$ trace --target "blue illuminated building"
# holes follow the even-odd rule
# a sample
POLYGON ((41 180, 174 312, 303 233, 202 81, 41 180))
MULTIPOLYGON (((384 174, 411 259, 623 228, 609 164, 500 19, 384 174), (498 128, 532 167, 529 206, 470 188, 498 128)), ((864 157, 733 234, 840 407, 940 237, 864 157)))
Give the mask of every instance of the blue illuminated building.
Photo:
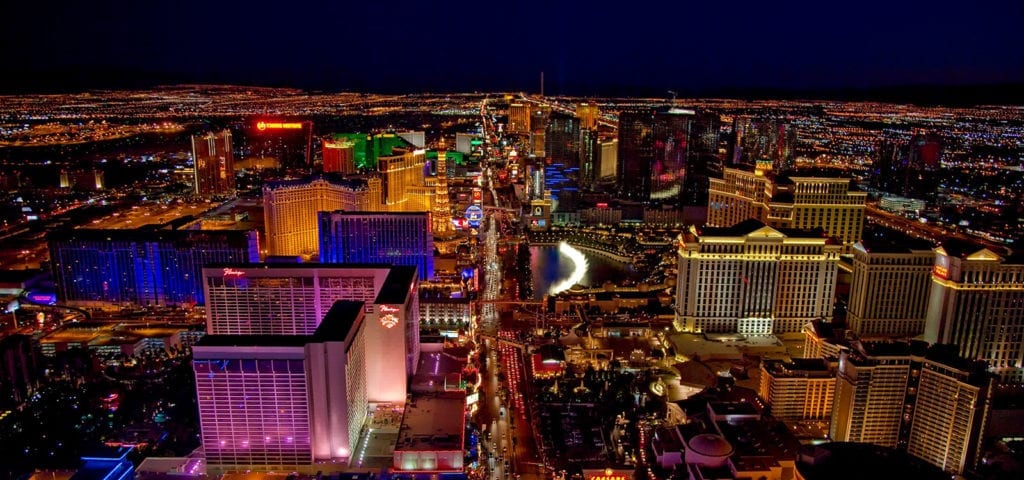
POLYGON ((223 230, 157 229, 146 227, 132 230, 79 229, 52 232, 48 238, 55 287, 61 301, 85 304, 90 302, 111 303, 132 303, 138 305, 179 305, 191 303, 203 304, 202 267, 214 263, 258 262, 259 258, 257 232, 253 230, 223 230))
POLYGON ((132 447, 105 448, 98 454, 82 457, 83 465, 69 480, 129 480, 134 478, 134 464, 126 457, 132 451, 132 447))
POLYGON ((424 212, 319 212, 320 263, 371 263, 417 267, 421 281, 433 277, 433 261, 434 247, 429 214, 424 212))

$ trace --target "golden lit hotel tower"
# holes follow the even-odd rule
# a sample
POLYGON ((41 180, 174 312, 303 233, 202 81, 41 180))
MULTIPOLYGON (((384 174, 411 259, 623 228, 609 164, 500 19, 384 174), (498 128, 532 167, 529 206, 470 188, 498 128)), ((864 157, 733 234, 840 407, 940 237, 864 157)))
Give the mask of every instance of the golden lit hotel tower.
POLYGON ((268 255, 275 255, 315 257, 319 244, 317 213, 323 211, 347 210, 352 211, 370 211, 379 209, 382 201, 381 190, 381 179, 374 177, 355 179, 345 179, 324 175, 299 180, 289 180, 269 183, 263 187, 264 211, 268 255))
POLYGON ((804 324, 818 318, 831 318, 836 285, 838 260, 841 247, 819 229, 805 230, 772 228, 756 220, 747 220, 728 228, 692 227, 678 238, 678 279, 677 283, 675 325, 678 330, 693 332, 734 332, 752 334, 799 332, 804 324))
POLYGON ((925 341, 959 345, 959 354, 965 358, 986 361, 1002 383, 1024 383, 1024 259, 1021 255, 1003 256, 989 249, 959 241, 948 241, 935 250, 935 262, 931 277, 932 283, 924 336, 925 341))
POLYGON ((579 120, 579 128, 584 129, 593 129, 597 128, 599 113, 598 105, 596 103, 583 102, 576 104, 576 115, 579 120))
POLYGON ((224 195, 233 195, 235 188, 234 168, 231 135, 230 131, 224 130, 219 133, 209 133, 191 137, 192 149, 192 155, 194 163, 194 193, 199 196, 224 195))
POLYGON ((406 205, 409 201, 408 190, 412 187, 423 187, 425 183, 425 150, 395 148, 391 155, 378 157, 378 169, 382 177, 382 200, 384 204, 384 209, 388 211, 407 211, 424 210, 421 208, 411 209, 406 205))
POLYGON ((527 134, 531 133, 531 110, 529 104, 513 103, 509 107, 509 115, 507 132, 513 134, 527 134))
POLYGON ((752 170, 725 168, 722 178, 710 178, 707 224, 711 226, 727 226, 748 218, 758 219, 770 226, 796 228, 823 228, 826 233, 839 239, 847 247, 860 240, 864 222, 866 193, 858 190, 849 178, 839 178, 784 176, 772 175, 768 162, 759 162, 757 167, 752 170))
POLYGON ((861 336, 915 337, 923 333, 928 306, 929 290, 931 286, 931 271, 935 256, 929 242, 907 236, 899 232, 879 227, 864 231, 864 239, 853 245, 853 273, 850 291, 847 320, 849 329, 861 336))
POLYGON ((819 358, 798 358, 787 361, 767 359, 762 360, 761 365, 759 393, 760 397, 771 406, 771 413, 774 418, 789 420, 827 420, 831 417, 836 380, 834 366, 819 358))
POLYGON ((927 347, 924 342, 855 342, 840 357, 830 431, 831 440, 839 442, 859 442, 904 449, 909 453, 953 474, 958 474, 976 465, 980 455, 980 440, 990 411, 992 378, 985 373, 983 362, 971 363, 957 357, 947 345, 927 347))

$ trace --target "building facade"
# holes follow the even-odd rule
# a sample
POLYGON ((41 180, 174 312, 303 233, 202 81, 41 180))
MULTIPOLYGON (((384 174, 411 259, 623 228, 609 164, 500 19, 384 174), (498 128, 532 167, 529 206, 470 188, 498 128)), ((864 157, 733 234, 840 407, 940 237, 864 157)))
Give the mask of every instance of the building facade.
POLYGON ((205 302, 201 270, 206 264, 228 262, 257 262, 260 257, 256 230, 122 229, 75 229, 54 232, 47 236, 55 287, 62 302, 83 306, 128 303, 139 305, 180 305, 205 302))
POLYGON ((320 262, 325 263, 376 263, 411 266, 416 267, 422 281, 433 277, 434 242, 429 213, 413 213, 351 212, 319 212, 320 250, 320 262))
POLYGON ((373 211, 382 206, 381 179, 376 177, 349 179, 326 175, 299 180, 291 180, 268 183, 263 189, 264 211, 268 255, 273 255, 314 257, 318 251, 319 243, 317 212, 345 210, 356 211, 373 211))
POLYGON ((192 156, 194 164, 194 191, 196 195, 205 197, 215 195, 233 195, 235 190, 234 165, 232 145, 232 137, 230 131, 226 130, 217 133, 208 133, 204 135, 191 136, 192 156))
MULTIPOLYGON (((193 349, 193 369, 195 374, 202 442, 209 468, 215 471, 246 470, 279 470, 304 472, 340 470, 351 458, 368 413, 366 332, 380 326, 366 324, 363 302, 337 301, 313 335, 258 336, 244 335, 207 335, 193 349)), ((380 380, 386 384, 394 379, 380 380)))
POLYGON ((576 116, 579 121, 579 125, 581 129, 596 129, 600 118, 598 103, 588 102, 581 102, 576 104, 576 116))
POLYGON ((347 139, 342 138, 338 139, 328 138, 323 140, 322 147, 322 169, 324 173, 356 174, 358 171, 355 161, 355 144, 347 139))
POLYGON ((932 285, 929 300, 924 339, 930 342, 959 345, 961 356, 968 359, 986 361, 1003 383, 1024 383, 1024 259, 1020 256, 1003 256, 989 249, 957 241, 948 241, 935 250, 935 261, 931 276, 932 285))
POLYGON ((205 268, 202 273, 208 299, 206 311, 208 335, 309 335, 314 334, 336 300, 360 301, 365 303, 366 322, 384 327, 368 329, 365 346, 374 359, 367 367, 367 378, 403 379, 395 382, 381 383, 367 397, 372 402, 404 403, 407 389, 405 379, 414 373, 419 352, 419 313, 416 276, 413 268, 376 265, 268 264, 231 264, 205 268))
POLYGON ((848 246, 861 239, 864 224, 866 193, 856 189, 848 178, 804 177, 773 176, 768 165, 762 164, 750 171, 741 169, 725 168, 720 178, 710 178, 709 183, 707 222, 708 226, 727 226, 748 218, 760 220, 770 226, 794 228, 822 228, 826 233, 839 239, 848 246))
POLYGON ((826 362, 820 359, 794 359, 788 362, 777 360, 762 360, 759 394, 764 401, 770 405, 772 417, 789 420, 830 420, 836 384, 835 370, 826 362))
POLYGON ((935 256, 928 242, 911 238, 893 231, 876 229, 853 246, 853 272, 847 316, 847 324, 852 331, 862 337, 875 335, 901 337, 914 337, 923 333, 927 314, 931 272, 935 256))
POLYGON ((976 465, 980 458, 981 437, 990 410, 992 377, 986 373, 984 362, 968 362, 956 356, 954 347, 942 345, 929 347, 923 342, 858 342, 840 355, 830 435, 833 441, 870 443, 882 446, 898 448, 956 475, 976 465))
POLYGON ((513 103, 509 105, 509 111, 507 132, 514 134, 530 134, 531 109, 529 104, 517 103, 513 103))
POLYGON ((797 332, 807 323, 815 319, 831 317, 840 248, 823 235, 820 230, 775 229, 755 220, 747 220, 729 228, 693 227, 678 239, 678 272, 675 325, 678 330, 693 332, 736 332, 750 334, 797 332))

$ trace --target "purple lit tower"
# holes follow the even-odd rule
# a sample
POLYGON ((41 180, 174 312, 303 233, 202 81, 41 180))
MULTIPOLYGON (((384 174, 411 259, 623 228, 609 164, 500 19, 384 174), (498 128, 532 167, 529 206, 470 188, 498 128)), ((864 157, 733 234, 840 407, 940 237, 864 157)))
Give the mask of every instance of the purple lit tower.
POLYGON ((364 302, 337 301, 313 335, 207 335, 193 348, 193 365, 196 379, 203 448, 211 471, 246 470, 315 472, 342 468, 349 460, 367 413, 366 361, 367 325, 364 321, 364 302))

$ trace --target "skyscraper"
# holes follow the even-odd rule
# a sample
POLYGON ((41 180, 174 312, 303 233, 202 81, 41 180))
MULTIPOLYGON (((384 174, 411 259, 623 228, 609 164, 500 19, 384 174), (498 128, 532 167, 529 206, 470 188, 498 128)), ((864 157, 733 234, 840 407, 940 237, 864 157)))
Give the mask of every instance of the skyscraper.
POLYGON ((617 174, 618 196, 626 200, 643 202, 649 200, 651 193, 651 187, 652 167, 654 162, 653 111, 642 109, 620 112, 618 122, 618 150, 617 155, 618 165, 617 174))
POLYGON ((509 115, 507 131, 512 134, 529 134, 531 131, 531 109, 529 104, 517 103, 512 103, 509 107, 509 115))
POLYGON ((820 229, 808 230, 772 228, 756 220, 748 220, 727 228, 693 227, 679 237, 675 325, 678 330, 694 332, 735 332, 751 334, 798 332, 807 323, 815 319, 831 317, 840 247, 824 236, 820 229))
POLYGON ((989 249, 961 241, 948 240, 935 250, 935 261, 931 276, 931 288, 924 337, 925 341, 959 345, 959 355, 965 358, 987 361, 990 367, 1003 383, 1024 383, 1024 257, 1017 255, 1002 255, 989 249))
POLYGON ((207 297, 207 327, 209 335, 309 335, 320 327, 320 323, 338 299, 364 302, 365 321, 375 327, 367 331, 366 348, 373 356, 367 367, 367 378, 375 379, 375 388, 367 394, 370 401, 404 403, 407 390, 406 379, 415 373, 419 354, 419 319, 417 281, 414 268, 372 265, 270 264, 219 264, 202 271, 207 297))
MULTIPOLYGON (((618 173, 619 197, 627 200, 670 204, 682 208, 689 206, 703 208, 706 204, 709 177, 717 174, 721 168, 720 161, 717 157, 718 129, 718 118, 716 114, 685 109, 671 108, 658 110, 644 109, 621 112, 619 116, 619 132, 618 173)), ((705 213, 700 212, 701 220, 705 213)))
POLYGON ((857 342, 841 354, 829 437, 836 442, 861 442, 902 449, 951 473, 958 474, 978 463, 980 440, 990 408, 991 379, 984 372, 984 366, 963 361, 944 346, 929 347, 923 342, 857 342))
POLYGON ((598 124, 599 114, 599 108, 596 103, 586 102, 581 102, 576 104, 576 116, 579 121, 579 125, 581 129, 596 129, 598 124))
POLYGON ((369 330, 382 327, 366 323, 363 302, 338 301, 333 305, 318 328, 311 335, 208 335, 193 347, 193 360, 203 449, 209 466, 213 471, 246 470, 279 470, 304 472, 340 470, 351 459, 367 414, 368 399, 366 369, 369 352, 366 347, 369 330))
POLYGON ((737 116, 734 121, 729 165, 751 164, 761 161, 767 161, 771 163, 773 170, 781 172, 791 170, 794 166, 795 147, 796 139, 795 131, 786 119, 774 117, 755 118, 748 116, 737 116))
POLYGON ((372 211, 382 208, 382 180, 377 177, 343 179, 332 175, 320 175, 304 179, 269 182, 263 187, 264 213, 268 254, 294 256, 294 255, 315 256, 319 247, 319 241, 317 213, 323 211, 348 210, 355 211, 372 211))
POLYGON ((914 134, 909 140, 898 140, 887 139, 882 141, 877 145, 871 172, 872 181, 879 189, 905 197, 921 199, 928 199, 935 194, 936 184, 934 175, 940 164, 943 146, 941 137, 936 134, 914 134))
POLYGON ((429 213, 387 212, 319 212, 320 252, 320 261, 324 263, 377 263, 417 267, 421 281, 433 278, 433 264, 434 244, 429 213))
POLYGON ((402 211, 407 209, 405 205, 409 200, 407 194, 410 187, 425 186, 425 151, 395 148, 387 155, 377 157, 377 165, 382 178, 382 200, 387 211, 402 211))
POLYGON ((853 277, 851 282, 847 321, 849 329, 861 336, 877 335, 886 336, 916 337, 924 332, 925 318, 927 313, 931 271, 935 256, 928 241, 911 238, 899 232, 882 228, 875 228, 865 232, 864 239, 853 245, 853 277))
POLYGON ((235 187, 233 151, 230 131, 224 130, 219 133, 208 133, 204 135, 195 135, 191 137, 192 149, 192 156, 194 164, 194 191, 196 195, 204 197, 214 195, 233 195, 235 187))
POLYGON ((432 209, 430 218, 431 222, 431 230, 435 235, 442 236, 448 236, 454 232, 448 187, 447 172, 447 149, 442 139, 438 152, 438 157, 436 161, 436 175, 428 180, 428 184, 433 182, 434 192, 434 196, 432 204, 432 209))
POLYGON ((322 145, 323 169, 323 173, 330 173, 353 174, 358 172, 355 160, 355 144, 345 139, 324 139, 322 145))
POLYGON ((557 113, 553 113, 547 123, 545 135, 545 155, 552 163, 565 165, 568 169, 579 167, 580 135, 580 127, 577 119, 569 115, 557 113))

